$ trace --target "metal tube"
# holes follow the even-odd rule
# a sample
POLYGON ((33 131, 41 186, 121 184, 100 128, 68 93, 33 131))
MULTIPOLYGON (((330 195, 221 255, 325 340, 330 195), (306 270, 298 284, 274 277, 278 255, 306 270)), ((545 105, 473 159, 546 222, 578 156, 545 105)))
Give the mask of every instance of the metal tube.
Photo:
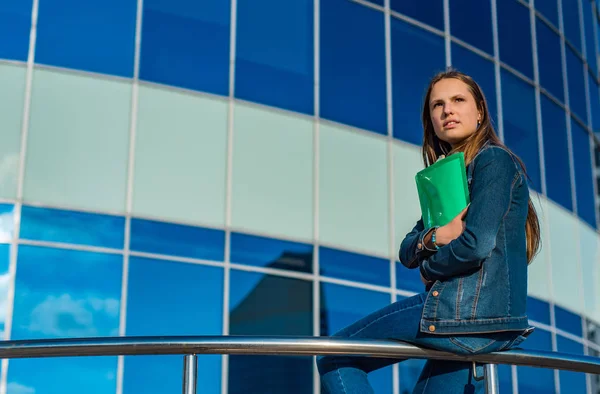
POLYGON ((493 364, 484 364, 484 372, 485 394, 498 394, 499 392, 497 365, 493 364))
POLYGON ((600 374, 600 358, 589 356, 566 354, 548 351, 538 351, 514 349, 506 351, 468 356, 464 356, 433 350, 420 348, 400 341, 334 338, 326 337, 276 337, 242 336, 173 336, 171 337, 117 337, 32 340, 0 341, 0 359, 84 356, 208 354, 284 355, 350 355, 404 359, 408 358, 441 360, 501 364, 508 364, 574 371, 595 374, 600 374))
POLYGON ((184 359, 183 380, 183 394, 196 394, 197 384, 197 357, 194 353, 190 355, 185 355, 184 359))

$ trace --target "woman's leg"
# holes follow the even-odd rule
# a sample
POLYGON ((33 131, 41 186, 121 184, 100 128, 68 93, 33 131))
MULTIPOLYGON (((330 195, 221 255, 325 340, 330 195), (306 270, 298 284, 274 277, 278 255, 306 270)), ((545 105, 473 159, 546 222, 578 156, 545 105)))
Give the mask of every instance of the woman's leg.
MULTIPOLYGON (((419 324, 426 294, 420 294, 392 304, 350 325, 334 335, 338 337, 353 338, 384 339, 395 339, 407 341, 414 341, 419 331, 419 324)), ((348 394, 359 393, 363 394, 374 393, 367 378, 367 373, 397 362, 403 359, 386 359, 370 357, 344 356, 326 356, 318 359, 318 366, 322 380, 324 393, 343 393, 348 394)))
MULTIPOLYGON (((449 394, 478 394, 484 392, 484 382, 475 380, 473 376, 473 364, 468 362, 462 362, 438 360, 428 360, 425 365, 417 382, 414 388, 413 394, 436 394, 440 393, 449 394)), ((484 367, 477 365, 477 376, 482 376, 484 367)))

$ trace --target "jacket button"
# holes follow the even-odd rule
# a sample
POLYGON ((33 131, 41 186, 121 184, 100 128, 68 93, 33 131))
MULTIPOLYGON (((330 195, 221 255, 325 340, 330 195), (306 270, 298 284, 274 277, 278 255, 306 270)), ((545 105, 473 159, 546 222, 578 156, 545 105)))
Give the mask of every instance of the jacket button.
POLYGON ((436 297, 439 295, 439 292, 437 291, 433 291, 432 294, 435 298, 436 297))
POLYGON ((418 243, 417 247, 418 249, 422 249, 422 244, 420 243, 418 243))
POLYGON ((435 330, 435 326, 434 325, 430 325, 429 327, 429 331, 432 332, 436 331, 435 330))

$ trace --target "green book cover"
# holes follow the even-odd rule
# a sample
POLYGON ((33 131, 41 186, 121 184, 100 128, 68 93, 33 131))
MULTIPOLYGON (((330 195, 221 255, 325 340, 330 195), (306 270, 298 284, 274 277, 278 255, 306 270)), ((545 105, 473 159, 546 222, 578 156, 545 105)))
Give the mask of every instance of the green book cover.
POLYGON ((442 226, 448 223, 466 207, 470 203, 470 199, 467 181, 465 164, 463 152, 458 152, 440 160, 426 168, 418 172, 415 177, 418 194, 421 208, 422 217, 425 228, 429 228, 435 226, 442 226))

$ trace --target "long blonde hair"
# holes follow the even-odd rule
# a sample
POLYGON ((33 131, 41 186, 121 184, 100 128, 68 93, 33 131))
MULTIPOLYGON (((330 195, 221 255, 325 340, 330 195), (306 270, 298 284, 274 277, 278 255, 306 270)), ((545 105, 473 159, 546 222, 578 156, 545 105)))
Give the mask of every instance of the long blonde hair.
MULTIPOLYGON (((518 162, 526 174, 525 166, 521 159, 503 144, 497 135, 491 122, 487 102, 481 88, 470 76, 455 70, 450 70, 439 73, 432 78, 428 87, 423 106, 422 121, 424 133, 423 137, 422 156, 426 167, 436 162, 441 155, 447 155, 457 152, 464 152, 466 165, 470 164, 482 147, 487 143, 506 149, 518 162), (475 132, 453 148, 446 142, 439 139, 436 134, 432 123, 429 103, 432 90, 434 85, 441 80, 453 78, 464 82, 468 87, 482 116, 479 126, 475 132)), ((529 197, 526 225, 526 235, 527 257, 529 264, 540 249, 540 230, 538 217, 531 199, 529 197)))

